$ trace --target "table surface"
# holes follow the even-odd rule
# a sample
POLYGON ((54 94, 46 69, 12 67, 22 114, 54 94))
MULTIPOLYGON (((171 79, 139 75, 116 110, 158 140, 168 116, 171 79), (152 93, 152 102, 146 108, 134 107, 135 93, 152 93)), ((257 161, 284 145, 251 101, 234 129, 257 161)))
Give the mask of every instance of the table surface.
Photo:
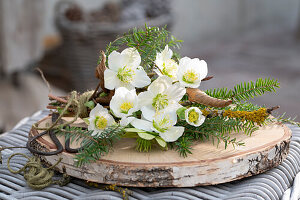
MULTIPOLYGON (((270 170, 265 173, 241 180, 218 185, 201 187, 181 188, 127 188, 134 192, 129 199, 173 199, 175 200, 190 199, 260 199, 264 200, 269 199, 300 199, 300 193, 300 168, 300 127, 288 125, 292 130, 293 134, 290 145, 290 152, 287 158, 277 167, 270 170)), ((65 199, 122 199, 121 194, 111 191, 105 191, 87 186, 84 181, 74 178, 67 186, 61 187, 57 185, 53 185, 44 189, 39 191, 33 190, 27 186, 22 175, 18 174, 13 174, 8 171, 6 166, 7 158, 13 153, 20 152, 31 155, 26 149, 15 149, 2 151, 3 163, 0 167, 0 199, 5 199, 9 200, 18 199, 38 200, 43 199, 47 200, 54 199, 58 200, 65 199)), ((31 117, 27 117, 17 124, 14 129, 0 136, 0 146, 25 146, 27 140, 27 136, 32 124, 46 116, 49 112, 45 110, 38 112, 31 117)), ((26 163, 27 159, 19 157, 11 160, 11 167, 15 169, 19 168, 26 163)))

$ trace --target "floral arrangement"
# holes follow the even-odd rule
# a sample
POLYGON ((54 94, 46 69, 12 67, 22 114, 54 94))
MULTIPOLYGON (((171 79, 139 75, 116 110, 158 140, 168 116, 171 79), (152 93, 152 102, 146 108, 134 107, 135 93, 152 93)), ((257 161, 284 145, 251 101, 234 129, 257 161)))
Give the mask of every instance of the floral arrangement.
POLYGON ((255 81, 246 82, 236 85, 233 89, 221 88, 216 88, 204 91, 200 90, 202 81, 208 81, 213 77, 207 77, 208 71, 207 63, 197 58, 181 57, 176 51, 180 46, 181 41, 170 35, 166 28, 151 27, 145 26, 145 29, 135 29, 131 30, 108 45, 105 52, 101 51, 96 73, 99 83, 95 90, 90 91, 80 94, 73 90, 68 97, 57 97, 53 95, 48 95, 51 101, 48 107, 59 113, 58 117, 48 129, 52 129, 56 134, 63 135, 68 139, 81 141, 81 147, 74 158, 78 166, 96 161, 108 152, 114 146, 114 141, 133 137, 136 141, 136 151, 151 152, 152 147, 159 148, 163 150, 174 149, 182 156, 187 156, 192 153, 193 142, 207 140, 224 144, 225 148, 230 144, 234 146, 239 145, 245 145, 242 141, 238 141, 230 136, 230 132, 240 132, 250 136, 259 126, 271 121, 285 122, 289 121, 295 123, 289 119, 268 117, 272 111, 279 107, 265 108, 246 101, 267 92, 275 92, 279 85, 278 81, 270 78, 264 79, 260 78, 255 81), (71 125, 79 117, 86 123, 85 127, 75 127, 71 125), (71 122, 61 122, 62 116, 70 116, 74 118, 71 122))

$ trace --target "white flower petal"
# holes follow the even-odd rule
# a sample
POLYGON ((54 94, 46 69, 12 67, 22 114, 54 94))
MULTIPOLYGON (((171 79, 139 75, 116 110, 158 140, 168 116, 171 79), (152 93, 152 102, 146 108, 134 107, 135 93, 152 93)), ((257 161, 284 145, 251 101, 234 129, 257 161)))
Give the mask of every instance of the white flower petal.
POLYGON ((183 67, 184 66, 188 66, 191 60, 192 59, 188 57, 184 57, 180 59, 179 62, 179 69, 183 67))
POLYGON ((168 45, 166 45, 162 53, 163 58, 167 59, 166 60, 171 58, 173 54, 172 50, 170 49, 169 49, 168 45))
POLYGON ((118 85, 121 85, 116 87, 116 88, 120 87, 124 87, 128 89, 129 90, 131 90, 135 88, 132 84, 128 83, 126 83, 119 81, 121 83, 118 85))
POLYGON ((95 136, 100 134, 104 131, 98 129, 94 129, 91 135, 91 136, 95 136))
POLYGON ((110 69, 117 72, 119 68, 125 67, 124 66, 124 62, 123 57, 119 52, 115 51, 113 51, 108 57, 108 65, 109 69, 110 69))
POLYGON ((140 88, 142 88, 150 84, 151 83, 151 79, 147 76, 147 73, 143 70, 145 69, 140 68, 138 69, 136 69, 135 74, 133 77, 133 80, 131 84, 135 87, 140 88))
POLYGON ((147 106, 144 106, 141 108, 142 114, 144 118, 150 121, 152 121, 155 115, 155 110, 151 104, 147 106))
POLYGON ((139 53, 138 52, 135 48, 128 48, 124 49, 121 53, 122 57, 123 55, 124 62, 127 65, 131 67, 135 68, 139 66, 141 62, 141 58, 139 53))
POLYGON ((195 127, 196 125, 197 127, 203 124, 206 118, 206 117, 202 115, 198 118, 200 119, 195 123, 195 127))
POLYGON ((148 121, 140 119, 134 119, 131 123, 131 125, 138 129, 140 129, 146 131, 152 132, 152 123, 148 121))
POLYGON ((104 84, 105 88, 106 88, 110 90, 112 90, 116 88, 119 82, 119 81, 116 75, 118 74, 114 71, 110 69, 106 69, 104 72, 104 84))
POLYGON ((146 92, 141 92, 138 96, 138 104, 140 108, 147 105, 151 105, 153 101, 154 95, 150 92, 148 91, 144 91, 146 92))
POLYGON ((89 118, 89 121, 88 130, 94 130, 95 128, 95 117, 93 116, 89 118))
POLYGON ((173 54, 172 50, 170 49, 169 49, 168 45, 166 45, 163 51, 159 53, 157 53, 156 60, 156 64, 160 67, 162 67, 161 64, 162 66, 163 62, 169 59, 171 59, 171 58, 173 54))
POLYGON ((101 112, 102 114, 103 115, 108 113, 108 110, 101 105, 99 104, 97 104, 96 107, 91 110, 89 116, 91 117, 92 116, 99 115, 101 112))
POLYGON ((168 115, 168 116, 170 120, 173 127, 177 122, 177 112, 176 114, 177 108, 173 109, 171 108, 173 107, 167 107, 167 108, 163 110, 163 115, 168 115))
POLYGON ((148 91, 152 92, 154 94, 163 93, 168 87, 172 85, 172 79, 169 77, 164 75, 159 77, 153 82, 152 83, 148 88, 148 91))
POLYGON ((200 85, 201 81, 196 82, 191 84, 192 83, 187 83, 181 79, 179 79, 179 83, 180 83, 182 87, 193 88, 198 88, 200 85))
POLYGON ((125 87, 121 87, 116 89, 115 94, 112 98, 110 102, 110 107, 116 117, 120 118, 131 115, 134 112, 138 110, 138 99, 136 94, 135 89, 130 91, 126 88, 125 87), (132 104, 132 108, 129 109, 127 113, 127 114, 122 112, 121 108, 120 108, 123 103, 128 103, 132 104))
POLYGON ((192 59, 190 64, 192 67, 193 68, 197 70, 197 71, 200 75, 200 80, 201 80, 207 76, 208 71, 207 67, 207 63, 203 60, 199 60, 198 58, 193 58, 195 59, 192 59))
POLYGON ((131 123, 134 119, 137 119, 134 117, 123 117, 120 121, 120 125, 125 127, 126 126, 131 123))
POLYGON ((199 87, 202 79, 203 78, 207 75, 207 67, 205 61, 201 61, 197 58, 191 59, 187 57, 185 57, 180 60, 179 68, 177 73, 177 77, 181 85, 181 86, 186 87, 195 88, 199 87), (183 80, 184 74, 191 71, 193 71, 197 76, 199 78, 192 83, 188 83, 184 81, 183 80))
POLYGON ((173 142, 177 140, 178 138, 182 136, 184 131, 184 127, 179 126, 175 126, 170 128, 164 132, 159 134, 161 138, 162 138, 167 142, 173 142))
POLYGON ((199 61, 201 62, 201 69, 200 76, 201 80, 205 78, 207 76, 208 72, 207 63, 203 60, 199 61))
POLYGON ((177 102, 179 102, 186 93, 186 89, 180 85, 181 84, 177 82, 177 83, 174 84, 170 86, 166 92, 164 93, 168 95, 168 98, 177 102))
POLYGON ((115 124, 116 123, 113 117, 109 114, 106 116, 105 117, 107 120, 107 126, 111 126, 115 124))
POLYGON ((193 126, 196 126, 197 127, 203 124, 205 120, 205 116, 203 116, 201 110, 197 107, 192 107, 188 108, 185 112, 185 119, 187 123, 193 126), (191 111, 193 110, 199 114, 198 120, 194 122, 190 121, 188 115, 189 117, 189 112, 191 111))

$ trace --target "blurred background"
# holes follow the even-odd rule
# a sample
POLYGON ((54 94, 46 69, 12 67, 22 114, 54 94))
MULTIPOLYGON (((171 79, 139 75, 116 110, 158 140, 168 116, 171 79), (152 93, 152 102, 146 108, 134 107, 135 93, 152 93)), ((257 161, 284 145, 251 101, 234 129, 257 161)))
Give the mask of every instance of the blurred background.
POLYGON ((214 78, 201 84, 201 90, 216 87, 232 87, 236 84, 245 81, 255 80, 260 77, 272 77, 279 80, 281 87, 276 94, 266 95, 255 100, 256 103, 271 106, 280 105, 279 113, 286 113, 292 117, 300 114, 300 0, 229 0, 225 1, 213 0, 106 0, 78 0, 68 1, 54 0, 50 1, 42 0, 0 0, 0 133, 9 130, 21 119, 45 108, 48 102, 48 89, 35 69, 37 67, 41 68, 51 85, 52 93, 56 95, 64 95, 73 89, 82 91, 96 87, 96 78, 94 78, 94 69, 97 64, 100 49, 104 49, 107 43, 130 28, 135 27, 142 27, 146 23, 151 26, 162 26, 167 24, 170 31, 179 39, 185 40, 180 51, 182 56, 197 57, 207 61, 209 72, 214 78))

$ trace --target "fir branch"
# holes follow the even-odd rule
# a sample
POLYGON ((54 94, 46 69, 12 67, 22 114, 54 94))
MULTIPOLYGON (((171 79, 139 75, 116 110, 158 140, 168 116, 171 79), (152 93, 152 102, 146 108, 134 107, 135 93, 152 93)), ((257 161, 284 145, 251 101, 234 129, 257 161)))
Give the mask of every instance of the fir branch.
POLYGON ((80 142, 80 146, 83 147, 75 156, 74 160, 77 167, 94 162, 100 159, 102 156, 107 154, 112 147, 114 142, 120 138, 121 134, 123 134, 123 128, 119 126, 110 126, 105 129, 100 135, 92 135, 94 131, 88 131, 80 127, 64 127, 66 128, 60 127, 54 131, 59 135, 64 135, 66 140, 70 138, 71 142, 76 141, 80 142))
POLYGON ((297 125, 296 126, 300 127, 300 122, 295 121, 296 117, 286 117, 286 113, 281 114, 283 115, 279 115, 274 118, 272 117, 266 119, 270 122, 288 123, 289 123, 293 125, 297 125))
POLYGON ((190 135, 183 135, 183 136, 179 138, 176 142, 172 143, 172 147, 175 148, 175 152, 176 151, 181 155, 179 156, 186 157, 187 157, 188 154, 192 154, 191 149, 192 151, 192 141, 193 141, 191 137, 188 136, 190 135))
POLYGON ((68 126, 66 127, 58 127, 58 128, 54 130, 57 135, 65 136, 65 140, 71 139, 70 140, 71 142, 81 140, 79 139, 83 139, 84 142, 85 138, 87 140, 91 140, 95 142, 99 142, 91 136, 93 132, 94 131, 89 131, 81 127, 72 127, 68 126))
POLYGON ((258 79, 257 79, 255 83, 251 81, 247 83, 245 82, 238 85, 234 87, 232 95, 230 98, 231 99, 235 102, 239 102, 248 100, 257 96, 260 96, 267 92, 276 92, 276 88, 279 88, 279 84, 277 80, 272 79, 268 78, 264 79, 260 78, 258 79))
POLYGON ((255 82, 251 81, 247 83, 248 82, 243 82, 235 86, 234 86, 233 90, 229 90, 226 88, 218 88, 212 89, 205 91, 208 95, 216 98, 223 99, 230 99, 235 103, 239 103, 239 102, 248 100, 255 97, 260 96, 266 93, 267 92, 276 92, 276 88, 279 88, 279 82, 276 80, 268 78, 264 79, 260 78, 255 81, 255 82))
POLYGON ((245 102, 247 103, 238 103, 235 105, 236 106, 232 108, 232 110, 237 111, 254 111, 260 109, 258 108, 262 108, 261 107, 250 102, 245 102))
MULTIPOLYGON (((157 27, 148 27, 146 24, 144 29, 140 29, 134 28, 131 30, 107 45, 105 53, 107 57, 111 52, 116 51, 125 46, 132 47, 137 49, 141 56, 142 61, 142 65, 147 72, 151 72, 154 66, 155 66, 153 61, 155 60, 157 52, 161 52, 167 44, 170 47, 179 48, 182 41, 177 39, 173 36, 172 36, 168 30, 166 30, 166 26, 161 28, 157 27)), ((178 53, 174 50, 173 58, 178 61, 180 58, 178 53)), ((99 64, 101 59, 100 57, 98 62, 99 64)))
MULTIPOLYGON (((244 145, 243 141, 238 141, 230 136, 230 133, 235 132, 239 133, 240 132, 244 132, 245 134, 250 136, 250 135, 259 128, 255 124, 249 121, 244 122, 238 119, 229 119, 219 116, 211 118, 207 118, 205 122, 199 127, 195 127, 188 124, 184 121, 179 121, 178 124, 185 127, 185 135, 191 136, 193 141, 202 140, 200 141, 210 140, 214 143, 215 139, 217 142, 217 146, 222 141, 226 147, 230 144, 234 147, 244 145)), ((177 148, 181 149, 180 143, 177 143, 177 148)))

